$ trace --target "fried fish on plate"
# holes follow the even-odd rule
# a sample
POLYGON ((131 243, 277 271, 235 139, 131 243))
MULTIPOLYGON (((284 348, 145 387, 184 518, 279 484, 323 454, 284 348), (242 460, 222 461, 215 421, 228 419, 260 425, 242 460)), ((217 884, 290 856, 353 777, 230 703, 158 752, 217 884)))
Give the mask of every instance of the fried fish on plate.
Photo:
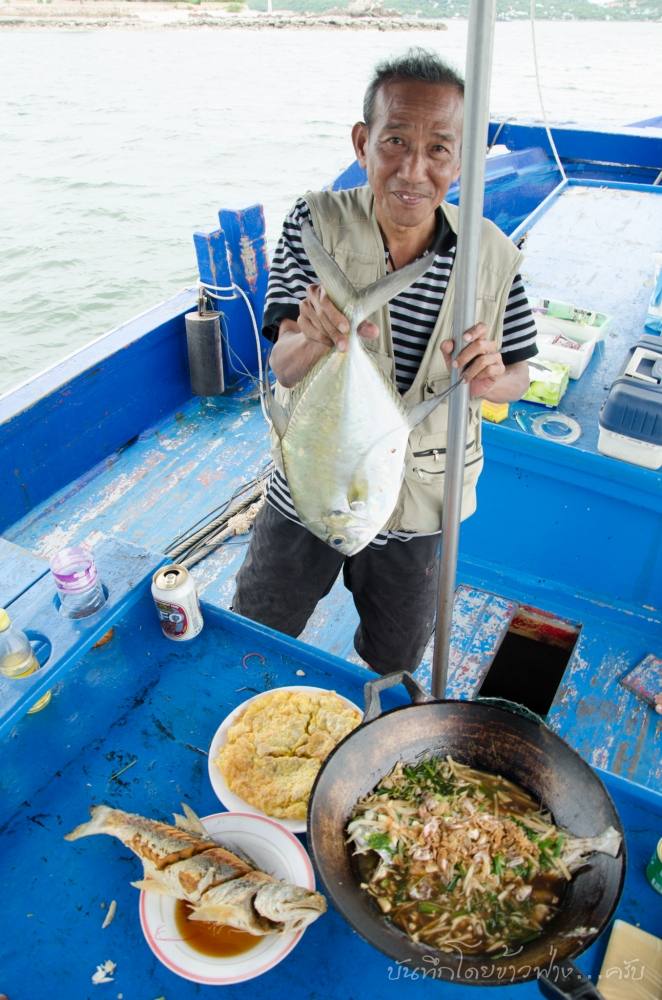
POLYGON ((216 922, 256 935, 297 931, 302 929, 326 911, 326 899, 319 893, 275 879, 266 873, 255 869, 248 861, 214 842, 195 813, 184 804, 185 817, 176 814, 174 826, 103 805, 93 806, 91 820, 78 826, 64 838, 71 841, 94 834, 107 834, 116 837, 143 861, 144 878, 132 883, 136 888, 158 892, 187 902, 193 907, 189 919, 216 922))

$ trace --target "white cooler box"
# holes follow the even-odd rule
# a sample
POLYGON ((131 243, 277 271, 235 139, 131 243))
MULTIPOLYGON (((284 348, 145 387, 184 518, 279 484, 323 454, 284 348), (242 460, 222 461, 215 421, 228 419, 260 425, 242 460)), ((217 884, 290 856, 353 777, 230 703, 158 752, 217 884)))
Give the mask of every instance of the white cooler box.
POLYGON ((620 376, 615 380, 600 411, 598 448, 601 453, 652 469, 659 469, 662 465, 662 338, 655 336, 645 336, 630 350, 620 376))

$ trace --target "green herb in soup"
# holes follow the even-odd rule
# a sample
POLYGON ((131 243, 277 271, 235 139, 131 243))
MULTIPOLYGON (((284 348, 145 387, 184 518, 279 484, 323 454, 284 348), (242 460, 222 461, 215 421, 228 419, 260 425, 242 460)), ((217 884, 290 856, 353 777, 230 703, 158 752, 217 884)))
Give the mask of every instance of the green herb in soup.
POLYGON ((589 854, 598 851, 617 856, 621 837, 611 826, 599 838, 575 838, 554 825, 551 818, 528 793, 504 778, 470 768, 448 757, 427 759, 411 764, 400 763, 356 806, 346 831, 358 864, 364 889, 374 897, 386 917, 415 940, 443 950, 493 954, 536 938, 558 910, 564 887, 589 854))

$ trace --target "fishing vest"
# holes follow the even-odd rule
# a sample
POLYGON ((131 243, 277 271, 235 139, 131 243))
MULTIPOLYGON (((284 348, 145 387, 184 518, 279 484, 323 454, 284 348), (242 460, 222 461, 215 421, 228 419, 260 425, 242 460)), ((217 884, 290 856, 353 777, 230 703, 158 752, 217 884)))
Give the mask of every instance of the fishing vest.
MULTIPOLYGON (((320 241, 355 287, 364 287, 386 275, 383 239, 375 216, 373 192, 368 185, 340 192, 325 191, 305 194, 314 226, 320 241)), ((441 529, 448 428, 448 402, 443 402, 411 432, 406 450, 404 478, 396 506, 384 530, 430 533, 441 529)), ((486 324, 488 338, 501 345, 503 319, 512 282, 519 269, 521 255, 510 240, 490 221, 482 219, 477 282, 476 321, 486 324)), ((456 267, 453 267, 440 311, 413 383, 400 398, 407 409, 450 387, 451 376, 440 348, 441 341, 452 338, 456 267)), ((476 484, 483 467, 483 453, 481 437, 481 399, 470 399, 461 512, 462 521, 476 510, 476 484)), ((395 365, 388 303, 369 318, 380 328, 377 340, 364 340, 363 345, 382 372, 395 383, 395 365)), ((441 208, 452 231, 458 233, 459 208, 443 202, 441 208)), ((290 391, 277 385, 277 399, 286 406, 290 391)), ((282 469, 279 446, 273 453, 277 466, 282 469)))

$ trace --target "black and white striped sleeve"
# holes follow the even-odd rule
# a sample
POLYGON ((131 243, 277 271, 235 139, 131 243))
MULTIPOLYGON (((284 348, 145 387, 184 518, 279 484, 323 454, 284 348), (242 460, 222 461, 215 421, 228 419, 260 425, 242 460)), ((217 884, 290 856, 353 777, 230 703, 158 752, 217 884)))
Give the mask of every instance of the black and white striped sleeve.
POLYGON ((297 320, 299 312, 299 303, 305 298, 307 286, 318 280, 302 246, 301 235, 301 226, 304 221, 311 221, 310 213, 305 200, 299 199, 284 221, 282 233, 273 256, 269 276, 263 321, 263 335, 268 339, 273 341, 277 339, 280 322, 285 318, 297 320))
POLYGON ((536 326, 521 277, 518 273, 514 278, 504 315, 501 354, 504 365, 508 366, 533 357, 539 352, 536 345, 536 326))

